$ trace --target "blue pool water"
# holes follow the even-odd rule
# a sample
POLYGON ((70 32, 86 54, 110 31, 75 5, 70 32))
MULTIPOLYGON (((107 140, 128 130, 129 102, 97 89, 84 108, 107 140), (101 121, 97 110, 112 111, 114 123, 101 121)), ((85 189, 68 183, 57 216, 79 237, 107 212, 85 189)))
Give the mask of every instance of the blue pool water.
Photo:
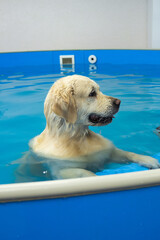
MULTIPOLYGON (((22 154, 28 150, 28 144, 29 140, 42 131, 45 126, 45 119, 43 113, 43 105, 45 97, 49 89, 54 82, 61 77, 71 74, 79 74, 87 76, 96 81, 100 86, 101 90, 104 94, 119 98, 122 102, 120 110, 113 122, 109 125, 104 127, 91 128, 96 132, 113 141, 116 146, 122 149, 152 156, 160 151, 160 138, 154 132, 155 128, 160 125, 160 73, 159 68, 155 68, 151 66, 136 65, 124 66, 109 65, 93 66, 77 66, 71 73, 69 69, 60 69, 59 66, 51 66, 23 68, 4 69, 0 73, 0 154, 0 183, 10 183, 15 182, 15 171, 18 165, 15 160, 21 158, 22 154)), ((147 169, 136 164, 110 164, 101 172, 96 175, 100 175, 136 171, 147 169)), ((37 181, 42 179, 37 179, 37 181)))

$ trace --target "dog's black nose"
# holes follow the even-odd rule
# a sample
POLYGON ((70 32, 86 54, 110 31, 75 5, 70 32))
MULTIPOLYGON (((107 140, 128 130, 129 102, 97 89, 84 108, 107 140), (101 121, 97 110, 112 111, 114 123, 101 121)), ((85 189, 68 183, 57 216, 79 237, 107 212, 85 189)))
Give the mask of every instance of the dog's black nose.
POLYGON ((114 108, 114 109, 118 111, 118 110, 120 106, 121 100, 113 97, 109 97, 109 98, 111 101, 112 105, 114 108))
POLYGON ((113 101, 113 104, 117 107, 119 107, 120 106, 121 100, 115 98, 113 101))

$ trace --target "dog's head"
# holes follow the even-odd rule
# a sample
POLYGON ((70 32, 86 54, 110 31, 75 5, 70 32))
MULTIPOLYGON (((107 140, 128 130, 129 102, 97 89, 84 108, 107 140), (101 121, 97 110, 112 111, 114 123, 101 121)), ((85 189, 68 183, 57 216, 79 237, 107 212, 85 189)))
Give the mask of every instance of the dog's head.
POLYGON ((100 126, 106 125, 112 122, 113 117, 114 119, 114 114, 118 112, 121 101, 119 99, 104 95, 100 90, 98 85, 92 80, 86 77, 77 75, 74 75, 62 78, 55 82, 49 91, 45 101, 44 110, 47 121, 52 113, 53 113, 66 120, 66 122, 74 124, 74 123, 79 124, 85 125, 100 126))

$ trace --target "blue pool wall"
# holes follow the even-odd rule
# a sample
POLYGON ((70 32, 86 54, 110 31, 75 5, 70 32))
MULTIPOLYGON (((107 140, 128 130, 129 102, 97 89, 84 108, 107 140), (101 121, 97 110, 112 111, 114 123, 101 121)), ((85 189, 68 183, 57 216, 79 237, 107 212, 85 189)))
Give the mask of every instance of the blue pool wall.
POLYGON ((74 55, 75 57, 75 64, 88 64, 88 57, 91 55, 96 55, 97 59, 97 63, 95 64, 121 64, 119 65, 126 64, 143 64, 160 65, 160 50, 61 50, 59 51, 47 51, 25 52, 2 53, 0 53, 0 68, 20 66, 33 66, 54 65, 59 64, 59 56, 62 55, 74 55))
POLYGON ((74 72, 78 74, 95 72, 98 74, 106 74, 106 70, 109 75, 116 74, 123 75, 130 74, 141 75, 151 77, 160 77, 160 50, 60 50, 58 51, 46 51, 24 52, 0 53, 0 79, 8 76, 9 75, 25 74, 28 77, 33 75, 37 76, 45 74, 59 74, 59 72, 66 72, 69 74, 74 74, 74 72), (68 68, 67 68, 62 71, 61 70, 59 55, 74 55, 75 59, 75 63, 74 70, 70 72, 68 68), (95 55, 97 58, 97 62, 94 64, 89 64, 88 57, 91 55, 95 55), (92 70, 91 70, 93 66, 97 68, 92 70))
POLYGON ((0 209, 1 215, 0 222, 1 232, 0 230, 2 240, 16 240, 21 239, 25 240, 32 239, 40 239, 77 240, 126 240, 152 240, 160 240, 160 223, 159 219, 160 213, 160 186, 152 187, 118 192, 95 194, 91 195, 56 199, 41 200, 9 203, 4 203, 0 204, 0 209))

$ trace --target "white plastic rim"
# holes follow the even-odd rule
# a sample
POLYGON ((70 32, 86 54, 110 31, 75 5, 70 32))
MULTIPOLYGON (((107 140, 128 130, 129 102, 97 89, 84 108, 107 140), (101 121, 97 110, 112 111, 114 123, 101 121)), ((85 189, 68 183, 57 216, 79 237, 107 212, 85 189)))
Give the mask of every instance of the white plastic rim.
POLYGON ((97 62, 97 57, 94 55, 90 55, 88 58, 89 63, 93 64, 97 62))
POLYGON ((91 194, 107 192, 119 191, 133 189, 155 186, 160 185, 160 168, 155 170, 149 170, 137 172, 118 174, 103 176, 92 177, 82 178, 63 180, 50 181, 40 182, 20 183, 8 184, 0 185, 0 202, 6 202, 21 201, 41 199, 56 198, 76 196, 86 195, 91 194))

